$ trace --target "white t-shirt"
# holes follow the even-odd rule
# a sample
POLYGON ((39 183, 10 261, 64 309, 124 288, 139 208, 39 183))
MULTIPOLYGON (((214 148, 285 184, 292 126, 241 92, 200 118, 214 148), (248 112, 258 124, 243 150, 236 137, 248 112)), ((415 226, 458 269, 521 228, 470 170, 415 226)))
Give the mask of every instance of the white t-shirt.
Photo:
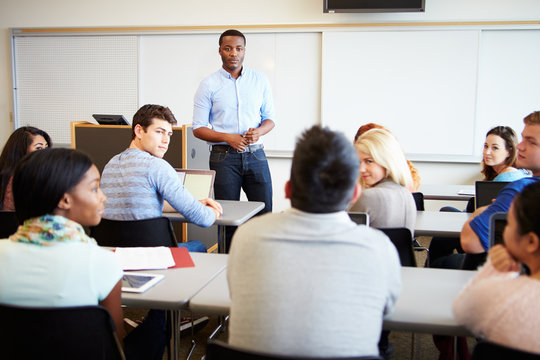
POLYGON ((39 246, 31 244, 19 243, 8 240, 0 240, 0 303, 8 305, 54 307, 96 305, 107 296, 122 276, 122 270, 113 253, 94 244, 84 243, 62 243, 51 246, 39 246))

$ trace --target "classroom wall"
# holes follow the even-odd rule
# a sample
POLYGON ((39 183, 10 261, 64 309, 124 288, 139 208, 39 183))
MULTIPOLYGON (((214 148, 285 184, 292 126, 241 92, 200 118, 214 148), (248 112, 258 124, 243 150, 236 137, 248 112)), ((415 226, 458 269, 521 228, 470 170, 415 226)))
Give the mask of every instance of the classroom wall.
MULTIPOLYGON (((540 16, 540 0, 426 0, 426 13, 336 14, 323 14, 322 9, 322 0, 233 0, 226 1, 216 0, 155 0, 151 2, 144 0, 94 0, 90 1, 56 0, 1 0, 0 8, 0 144, 4 144, 13 129, 13 124, 10 119, 12 108, 9 35, 8 27, 82 27, 105 26, 216 25, 233 26, 237 24, 309 24, 410 21, 416 22, 431 21, 539 20, 540 16)), ((468 184, 478 178, 478 164, 429 163, 417 163, 424 183, 441 183, 468 184)), ((288 207, 288 202, 283 199, 283 187, 290 170, 290 159, 270 159, 270 165, 274 182, 275 211, 288 207)))

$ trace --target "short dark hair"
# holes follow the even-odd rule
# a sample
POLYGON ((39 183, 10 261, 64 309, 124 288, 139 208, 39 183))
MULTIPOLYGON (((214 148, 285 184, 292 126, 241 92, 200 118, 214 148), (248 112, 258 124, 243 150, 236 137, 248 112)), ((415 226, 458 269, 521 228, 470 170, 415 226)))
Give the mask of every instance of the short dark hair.
POLYGON ((319 126, 315 126, 303 132, 297 142, 293 157, 290 182, 291 190, 291 202, 293 207, 306 212, 315 213, 327 213, 345 210, 348 206, 353 196, 354 188, 358 181, 359 171, 359 158, 352 143, 348 141, 344 135, 319 126))
MULTIPOLYGON (((505 126, 496 126, 488 131, 486 134, 486 138, 490 135, 494 135, 498 136, 503 139, 505 145, 505 149, 509 152, 509 156, 504 162, 507 167, 514 167, 517 159, 517 148, 518 140, 517 136, 515 132, 511 127, 505 126)), ((485 164, 484 159, 482 159, 482 170, 481 172, 484 176, 484 180, 492 181, 498 174, 493 168, 493 167, 485 164)))
POLYGON ((233 29, 229 29, 222 33, 219 38, 219 46, 221 46, 223 38, 223 37, 228 36, 233 36, 242 37, 244 41, 244 47, 246 44, 246 39, 243 33, 237 30, 233 29))
POLYGON ((35 136, 40 135, 46 140, 48 147, 52 147, 52 142, 50 136, 43 130, 30 126, 24 126, 15 130, 10 136, 6 142, 0 156, 0 209, 3 203, 7 186, 12 175, 15 167, 20 160, 27 154, 29 146, 31 145, 35 136))
POLYGON ((86 154, 75 150, 62 148, 49 148, 27 154, 16 166, 13 179, 13 192, 16 214, 20 223, 28 219, 52 213, 57 207, 64 194, 68 192, 79 183, 93 163, 86 154))
POLYGON ((516 196, 513 201, 513 205, 519 229, 519 234, 524 235, 530 232, 534 233, 540 237, 540 222, 537 220, 540 219, 540 180, 527 186, 518 194, 516 196))
POLYGON ((152 125, 154 118, 164 120, 168 122, 172 125, 176 125, 177 121, 171 110, 167 107, 159 105, 150 104, 146 104, 137 111, 133 117, 132 126, 132 139, 136 138, 135 137, 135 127, 138 123, 146 132, 148 126, 152 125))

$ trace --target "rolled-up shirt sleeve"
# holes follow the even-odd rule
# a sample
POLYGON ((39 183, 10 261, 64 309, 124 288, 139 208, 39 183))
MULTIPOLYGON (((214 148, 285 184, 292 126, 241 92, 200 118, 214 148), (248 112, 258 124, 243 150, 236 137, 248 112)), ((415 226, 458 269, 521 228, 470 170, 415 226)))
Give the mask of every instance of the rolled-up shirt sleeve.
POLYGON ((274 105, 271 87, 269 81, 267 77, 263 75, 262 77, 263 89, 263 101, 261 107, 261 122, 267 119, 272 119, 275 123, 276 117, 274 105))
POLYGON ((210 124, 210 116, 212 105, 209 88, 204 80, 200 85, 194 97, 194 101, 193 118, 192 126, 193 130, 203 127, 212 128, 210 124))

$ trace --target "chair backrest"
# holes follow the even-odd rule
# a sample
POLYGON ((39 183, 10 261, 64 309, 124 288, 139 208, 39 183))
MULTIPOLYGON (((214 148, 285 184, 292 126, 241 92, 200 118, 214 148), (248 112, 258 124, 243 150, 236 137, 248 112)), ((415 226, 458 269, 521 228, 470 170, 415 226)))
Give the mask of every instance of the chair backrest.
POLYGON ((409 229, 405 228, 380 228, 379 230, 383 231, 390 239, 396 248, 397 249, 400 260, 402 266, 416 267, 417 266, 412 243, 413 241, 411 233, 409 229))
POLYGON ((472 356, 472 360, 505 360, 509 359, 516 360, 540 360, 540 354, 535 354, 511 348, 501 345, 489 342, 482 341, 477 343, 473 351, 472 356))
POLYGON ((176 247, 177 243, 171 223, 169 219, 165 217, 154 218, 141 220, 123 221, 104 219, 96 226, 90 228, 90 236, 96 239, 97 243, 101 246, 120 247, 153 247, 157 246, 176 247))
POLYGON ((91 306, 60 308, 31 308, 0 305, 0 358, 5 359, 77 359, 108 360, 125 359, 111 316, 105 308, 98 306, 91 306))
POLYGON ((469 270, 474 271, 476 270, 487 261, 487 252, 482 252, 484 253, 470 254, 465 254, 461 267, 462 270, 469 270))
POLYGON ((313 357, 302 357, 288 356, 264 354, 259 352, 238 349, 220 341, 214 340, 207 344, 205 360, 382 360, 382 358, 378 356, 345 357, 319 357, 315 358, 313 357))
POLYGON ((18 227, 18 221, 15 212, 11 211, 0 211, 0 239, 4 239, 8 237, 12 234, 16 232, 18 227))
POLYGON ((424 201, 424 196, 422 192, 413 192, 412 195, 414 199, 417 210, 418 211, 423 211, 425 210, 424 201))

